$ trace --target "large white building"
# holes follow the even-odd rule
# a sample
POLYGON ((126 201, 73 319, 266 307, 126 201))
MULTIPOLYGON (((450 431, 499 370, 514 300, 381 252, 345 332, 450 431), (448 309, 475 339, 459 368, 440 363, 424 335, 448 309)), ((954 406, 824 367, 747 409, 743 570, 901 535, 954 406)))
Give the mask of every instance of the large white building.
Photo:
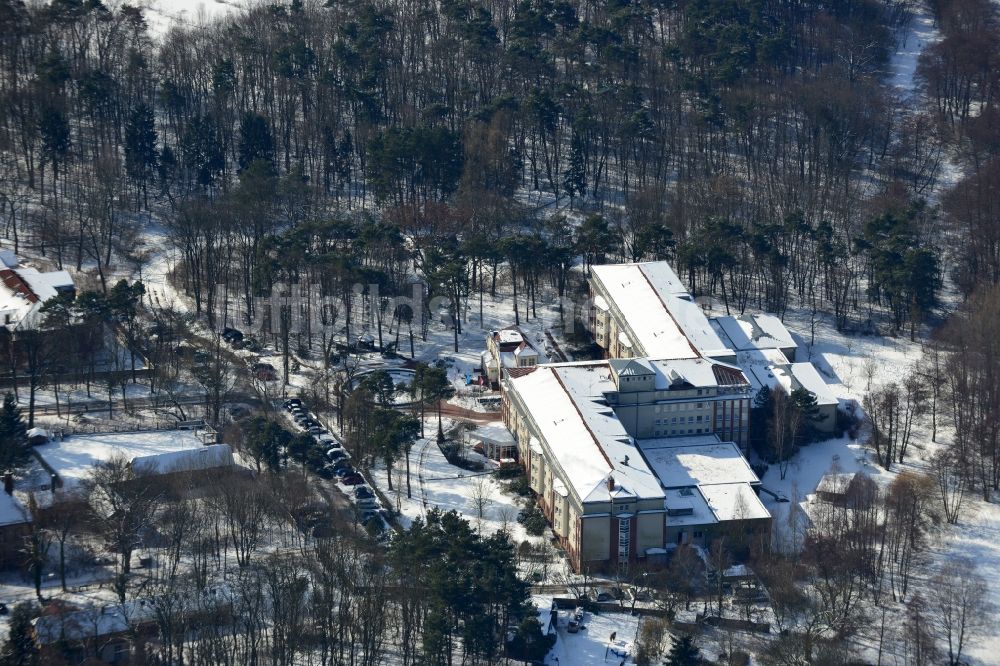
MULTIPOLYGON (((797 362, 798 344, 779 318, 771 314, 753 314, 707 318, 667 261, 595 266, 591 267, 592 323, 595 341, 607 357, 613 359, 645 358, 669 359, 675 366, 688 361, 695 368, 698 362, 716 367, 733 366, 742 371, 752 388, 747 397, 752 399, 763 386, 789 394, 796 389, 806 389, 816 397, 820 419, 813 425, 820 430, 831 433, 836 431, 838 400, 811 362, 797 362)), ((745 446, 745 439, 737 435, 719 433, 745 446)), ((692 434, 678 428, 677 435, 692 434)))
POLYGON ((756 496, 757 480, 734 443, 722 444, 715 430, 742 427, 748 383, 737 368, 703 359, 683 359, 678 362, 631 360, 548 364, 508 372, 503 383, 503 417, 518 444, 518 454, 542 509, 575 569, 604 569, 663 556, 664 549, 679 542, 707 544, 715 530, 734 521, 751 521, 755 527, 770 520, 756 496), (660 456, 648 458, 644 451, 671 441, 693 443, 689 435, 714 445, 696 456, 703 468, 718 456, 721 467, 710 485, 719 487, 701 491, 701 473, 692 468, 688 485, 678 487, 676 475, 664 478, 660 456), (680 493, 702 498, 704 510, 694 514, 672 508, 671 497, 680 493), (743 464, 738 469, 730 463, 733 452, 743 464), (731 505, 749 506, 748 511, 733 511, 731 505), (735 423, 722 415, 736 416, 735 423))

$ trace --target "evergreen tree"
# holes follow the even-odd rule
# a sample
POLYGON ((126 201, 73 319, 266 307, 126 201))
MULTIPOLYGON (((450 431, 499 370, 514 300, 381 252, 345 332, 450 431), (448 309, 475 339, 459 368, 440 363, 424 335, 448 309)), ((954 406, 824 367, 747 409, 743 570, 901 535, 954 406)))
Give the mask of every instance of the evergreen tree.
POLYGON ((583 143, 581 138, 578 133, 574 132, 572 136, 570 161, 564 174, 563 187, 565 191, 571 198, 577 195, 586 195, 586 181, 585 158, 583 151, 583 143))
POLYGON ((244 170, 255 161, 260 160, 274 168, 275 151, 273 134, 268 119, 259 114, 247 113, 241 120, 238 162, 240 171, 244 170))
POLYGON ((694 643, 691 635, 685 635, 678 639, 675 636, 672 640, 672 646, 668 654, 665 662, 666 666, 698 666, 703 663, 702 657, 699 649, 694 643))
POLYGON ((3 664, 11 666, 31 666, 38 663, 38 654, 34 639, 32 622, 41 612, 34 602, 23 602, 14 606, 10 618, 8 639, 3 647, 3 652, 0 658, 3 664))
POLYGON ((30 456, 27 440, 26 428, 20 408, 11 393, 7 393, 4 398, 2 408, 0 408, 0 472, 16 468, 24 464, 30 456))
POLYGON ((216 125, 209 116, 195 115, 187 125, 183 133, 181 141, 181 148, 184 159, 184 165, 193 176, 196 183, 203 186, 211 186, 225 165, 225 159, 222 143, 216 125))
POLYGON ((126 123, 125 132, 125 144, 124 149, 126 172, 141 186, 145 198, 147 181, 155 171, 157 163, 157 134, 155 129, 152 109, 144 104, 140 103, 133 109, 126 123))

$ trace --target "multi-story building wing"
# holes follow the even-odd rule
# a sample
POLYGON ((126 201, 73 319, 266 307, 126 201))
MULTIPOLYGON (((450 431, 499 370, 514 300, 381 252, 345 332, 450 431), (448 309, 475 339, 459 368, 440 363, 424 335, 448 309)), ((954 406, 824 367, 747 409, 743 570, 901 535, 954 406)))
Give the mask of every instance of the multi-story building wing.
POLYGON ((637 357, 678 359, 704 356, 734 361, 733 351, 729 349, 667 262, 646 262, 629 264, 598 265, 591 268, 590 286, 593 298, 592 321, 595 340, 609 358, 630 358, 637 357))
POLYGON ((518 441, 518 453, 539 503, 576 570, 585 565, 599 567, 644 559, 650 549, 662 549, 664 541, 665 496, 658 480, 646 464, 628 432, 605 401, 604 392, 609 380, 607 363, 595 363, 542 365, 532 371, 508 372, 503 402, 505 422, 518 441))
MULTIPOLYGON (((677 532, 668 515, 667 492, 688 492, 665 484, 643 455, 643 442, 668 442, 700 437, 721 441, 714 433, 720 433, 729 440, 744 442, 749 384, 738 368, 705 359, 658 361, 631 359, 553 364, 507 371, 503 384, 503 416, 517 443, 517 452, 542 509, 562 543, 574 568, 590 567, 601 568, 642 560, 662 552, 677 532)), ((704 539, 711 525, 734 520, 770 520, 758 500, 750 514, 714 510, 681 519, 687 524, 705 526, 696 539, 704 539)), ((714 491, 720 504, 731 493, 755 495, 752 485, 698 491, 698 498, 714 491)), ((727 456, 731 450, 742 460, 738 445, 727 441, 727 456)), ((726 481, 747 485, 743 477, 726 481)), ((691 531, 684 542, 692 541, 691 531)))

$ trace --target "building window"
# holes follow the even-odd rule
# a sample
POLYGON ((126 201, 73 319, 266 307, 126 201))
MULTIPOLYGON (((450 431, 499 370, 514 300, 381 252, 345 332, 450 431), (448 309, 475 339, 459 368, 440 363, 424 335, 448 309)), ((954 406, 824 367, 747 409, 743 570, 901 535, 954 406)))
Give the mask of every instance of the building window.
POLYGON ((698 389, 697 391, 697 395, 700 396, 702 395, 702 389, 698 389))
POLYGON ((702 538, 703 534, 701 531, 694 531, 693 534, 694 539, 698 539, 702 538))
POLYGON ((629 558, 630 548, 630 518, 619 518, 619 525, 618 556, 620 562, 627 562, 629 558))

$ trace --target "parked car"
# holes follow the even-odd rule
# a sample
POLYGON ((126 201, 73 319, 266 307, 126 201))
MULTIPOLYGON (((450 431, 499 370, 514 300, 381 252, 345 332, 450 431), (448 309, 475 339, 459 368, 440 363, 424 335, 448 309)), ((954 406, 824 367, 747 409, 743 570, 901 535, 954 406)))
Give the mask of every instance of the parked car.
POLYGON ((252 372, 257 379, 263 381, 274 381, 278 378, 276 370, 272 364, 259 362, 252 365, 252 372))
POLYGON ((324 432, 313 436, 320 445, 334 446, 339 445, 339 441, 328 432, 324 432))
POLYGON ((222 330, 222 338, 227 342, 233 345, 244 342, 244 334, 236 329, 227 327, 222 330))
POLYGON ((364 498, 357 500, 356 505, 358 508, 370 510, 376 510, 382 507, 376 498, 364 498))
POLYGON ((290 411, 295 408, 302 408, 302 401, 297 398, 290 398, 283 401, 283 405, 285 409, 290 411))
POLYGON ((334 478, 335 472, 333 468, 328 465, 314 469, 321 478, 328 480, 334 478))
POLYGON ((326 454, 327 458, 332 462, 334 462, 340 459, 348 457, 345 451, 341 448, 339 449, 335 448, 327 451, 326 454))
POLYGON ((316 436, 321 435, 328 432, 326 429, 321 426, 317 425, 318 426, 312 426, 307 429, 308 433, 316 436))
POLYGON ((360 499, 373 498, 374 496, 373 492, 366 486, 360 486, 354 489, 355 498, 360 499))
POLYGON ((364 484, 366 479, 355 471, 354 473, 346 475, 342 477, 341 482, 346 485, 354 486, 364 484))
POLYGON ((346 459, 343 459, 334 464, 338 465, 342 463, 346 463, 342 466, 335 468, 334 473, 337 477, 343 477, 355 474, 357 473, 353 466, 347 463, 346 459))

